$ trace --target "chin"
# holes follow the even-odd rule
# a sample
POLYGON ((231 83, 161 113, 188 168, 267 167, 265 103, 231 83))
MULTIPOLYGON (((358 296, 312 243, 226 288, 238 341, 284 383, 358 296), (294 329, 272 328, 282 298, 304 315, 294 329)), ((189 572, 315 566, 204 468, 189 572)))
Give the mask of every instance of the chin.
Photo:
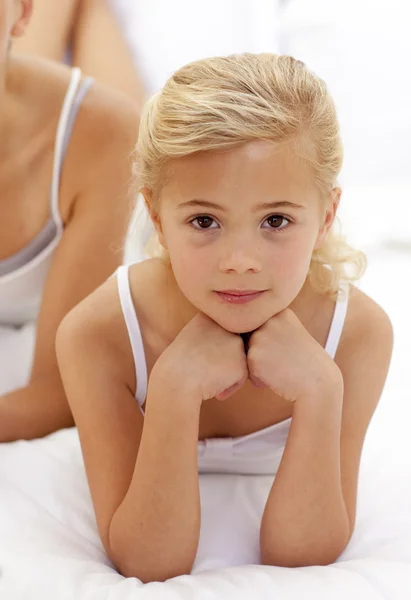
POLYGON ((238 334, 250 333, 261 327, 261 326, 274 315, 270 315, 265 318, 261 317, 257 318, 257 317, 252 318, 240 317, 228 319, 220 316, 209 315, 215 322, 227 331, 238 334))

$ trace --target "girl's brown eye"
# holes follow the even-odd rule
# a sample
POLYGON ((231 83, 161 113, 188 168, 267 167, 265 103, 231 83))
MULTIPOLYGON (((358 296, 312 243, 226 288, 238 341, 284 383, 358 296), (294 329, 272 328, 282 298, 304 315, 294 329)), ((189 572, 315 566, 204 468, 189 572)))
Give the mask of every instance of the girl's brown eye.
POLYGON ((214 222, 214 219, 208 216, 200 216, 195 218, 192 222, 199 229, 210 229, 214 222))
POLYGON ((275 227, 276 228, 281 226, 282 222, 284 219, 283 217, 275 215, 273 215, 267 219, 267 221, 271 227, 275 227))
POLYGON ((264 222, 268 224, 268 228, 275 229, 283 229, 288 225, 290 221, 285 217, 281 215, 272 215, 266 219, 264 222))

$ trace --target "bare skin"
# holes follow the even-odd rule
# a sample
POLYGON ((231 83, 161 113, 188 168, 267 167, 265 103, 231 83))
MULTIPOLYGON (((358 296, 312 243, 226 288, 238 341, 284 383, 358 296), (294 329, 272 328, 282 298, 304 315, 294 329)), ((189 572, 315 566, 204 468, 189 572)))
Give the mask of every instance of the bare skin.
POLYGON ((113 13, 107 0, 36 0, 32 19, 25 35, 14 42, 14 51, 62 62, 69 47, 71 47, 73 65, 79 67, 84 73, 93 77, 99 82, 127 95, 140 111, 145 95, 144 88, 135 63, 116 17, 113 13))
MULTIPOLYGON (((131 207, 129 184, 131 173, 131 156, 138 130, 138 113, 127 99, 96 84, 88 91, 78 114, 62 172, 59 209, 64 225, 64 233, 54 258, 46 284, 38 321, 34 363, 29 385, 0 398, 0 441, 38 437, 74 423, 66 400, 57 366, 54 345, 57 328, 66 313, 109 277, 122 260, 122 249, 131 207)), ((71 75, 71 69, 53 62, 12 53, 8 58, 0 93, 2 101, 0 159, 0 259, 6 259, 25 247, 43 228, 50 217, 50 189, 56 128, 71 75)), ((15 22, 12 33, 22 35, 28 15, 23 11, 30 3, 16 3, 15 22)), ((8 22, 13 24, 11 13, 3 13, 4 30, 8 22)))
POLYGON ((324 350, 336 302, 316 292, 304 275, 304 260, 331 226, 338 201, 337 189, 325 215, 320 214, 303 166, 289 160, 288 152, 273 154, 269 147, 256 144, 225 153, 210 153, 177 160, 163 191, 160 209, 150 205, 150 191, 144 190, 162 243, 168 248, 174 269, 156 259, 131 266, 130 279, 133 303, 141 328, 149 378, 144 418, 135 399, 136 380, 135 367, 115 280, 107 282, 66 317, 57 334, 57 353, 65 387, 78 429, 101 538, 109 555, 124 575, 137 577, 145 582, 161 580, 190 572, 197 552, 200 523, 197 453, 198 439, 236 437, 253 433, 293 416, 285 451, 266 505, 260 532, 261 562, 288 567, 333 563, 347 545, 355 524, 358 471, 364 437, 384 384, 392 349, 392 328, 384 311, 364 293, 351 286, 348 314, 334 362, 324 350), (301 208, 282 209, 292 223, 284 234, 265 227, 271 209, 258 209, 259 201, 278 198, 297 201, 301 208), (217 301, 213 289, 250 288, 267 290, 265 296, 241 309, 217 301), (254 331, 250 341, 251 358, 245 355, 239 332, 254 331), (184 207, 194 198, 212 200, 216 207, 184 207), (192 226, 199 216, 207 221, 201 230, 192 226), (251 379, 258 378, 265 388, 253 386, 251 379), (211 220, 220 225, 211 229, 211 220))

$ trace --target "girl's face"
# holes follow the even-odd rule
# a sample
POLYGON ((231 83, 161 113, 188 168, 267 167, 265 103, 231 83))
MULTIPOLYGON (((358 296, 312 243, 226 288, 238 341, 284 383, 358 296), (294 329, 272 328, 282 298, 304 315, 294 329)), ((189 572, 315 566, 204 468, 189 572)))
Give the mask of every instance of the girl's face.
POLYGON ((254 331, 274 315, 289 306, 299 293, 307 277, 313 250, 320 245, 333 221, 338 202, 339 190, 333 190, 334 197, 327 210, 313 181, 312 171, 306 162, 297 158, 286 144, 279 147, 264 141, 255 141, 225 152, 205 152, 174 160, 167 181, 162 190, 158 214, 153 217, 161 243, 168 250, 174 275, 180 289, 192 305, 229 331, 239 333, 254 331))

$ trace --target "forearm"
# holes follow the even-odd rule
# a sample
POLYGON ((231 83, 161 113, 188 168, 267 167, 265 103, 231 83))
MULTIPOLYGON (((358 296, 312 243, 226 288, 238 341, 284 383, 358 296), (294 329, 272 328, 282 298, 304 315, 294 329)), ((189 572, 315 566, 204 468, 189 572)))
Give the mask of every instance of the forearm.
POLYGON ((196 555, 200 529, 200 507, 197 456, 199 406, 183 406, 181 399, 169 392, 161 397, 149 388, 148 399, 143 431, 134 473, 127 495, 113 517, 110 529, 110 548, 114 561, 124 576, 136 576, 144 582, 161 581, 190 572, 196 555))
POLYGON ((261 554, 264 563, 290 567, 332 563, 338 558, 348 542, 349 534, 349 521, 342 492, 340 460, 340 443, 342 400, 343 393, 338 384, 335 389, 319 392, 318 398, 306 399, 295 403, 291 428, 282 460, 266 505, 262 521, 260 536, 261 554))
POLYGON ((60 376, 56 366, 56 369, 47 374, 35 377, 26 387, 18 389, 0 397, 0 442, 8 442, 20 439, 32 439, 44 436, 60 429, 75 425, 66 398, 60 376))

